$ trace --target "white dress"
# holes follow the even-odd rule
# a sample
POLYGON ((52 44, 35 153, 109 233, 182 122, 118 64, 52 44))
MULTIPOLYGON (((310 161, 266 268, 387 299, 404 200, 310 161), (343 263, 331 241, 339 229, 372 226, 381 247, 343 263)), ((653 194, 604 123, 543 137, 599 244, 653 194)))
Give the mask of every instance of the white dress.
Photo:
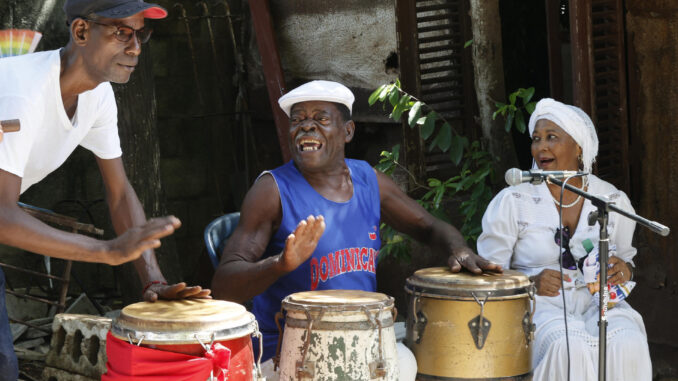
MULTIPOLYGON (((556 230, 559 226, 558 212, 547 186, 545 183, 538 185, 524 184, 505 188, 490 203, 483 217, 482 224, 483 231, 478 241, 477 248, 479 255, 503 266, 520 271, 529 276, 536 275, 545 269, 559 270, 559 248, 554 239, 556 230)), ((641 317, 625 300, 608 310, 606 373, 608 380, 623 380, 636 381, 651 380, 652 370, 645 328, 641 317)), ((565 285, 570 352, 570 380, 597 380, 598 374, 598 306, 583 283, 583 276, 579 270, 564 270, 573 280, 565 285)), ((567 380, 567 353, 562 295, 554 297, 537 296, 534 320, 536 328, 533 352, 534 380, 567 380)), ((636 250, 631 244, 636 222, 612 212, 608 224, 611 245, 616 245, 617 256, 628 263, 635 256, 636 250)), ((587 254, 581 242, 588 238, 597 246, 599 234, 598 224, 588 226, 587 215, 596 209, 587 199, 583 206, 577 227, 570 240, 570 249, 576 261, 587 254)), ((622 209, 634 212, 626 193, 590 174, 588 192, 606 196, 622 209)))

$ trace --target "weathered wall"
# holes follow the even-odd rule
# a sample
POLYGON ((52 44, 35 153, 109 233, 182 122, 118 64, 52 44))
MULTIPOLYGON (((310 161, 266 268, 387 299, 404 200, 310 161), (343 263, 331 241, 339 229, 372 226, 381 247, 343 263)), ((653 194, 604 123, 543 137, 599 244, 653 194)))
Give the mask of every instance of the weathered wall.
POLYGON ((674 319, 678 301, 678 258, 675 243, 678 215, 678 148, 678 131, 676 124, 678 113, 678 2, 671 0, 627 0, 627 39, 629 55, 631 130, 632 173, 633 183, 632 198, 639 214, 668 225, 674 230, 669 237, 660 237, 641 227, 636 228, 639 253, 636 260, 638 268, 638 285, 632 295, 631 302, 643 316, 651 345, 655 374, 678 377, 678 320, 674 319))
MULTIPOLYGON (((320 79, 334 80, 342 83, 354 90, 357 99, 354 108, 354 118, 359 121, 387 121, 368 108, 366 100, 369 93, 382 84, 393 81, 397 76, 397 43, 395 27, 395 6, 393 0, 379 0, 367 2, 358 0, 331 2, 307 0, 292 1, 282 0, 272 0, 270 3, 274 29, 287 84, 290 89, 309 80, 320 79)), ((247 58, 251 69, 248 81, 254 91, 260 91, 264 86, 260 57, 254 34, 252 34, 251 53, 247 58)))

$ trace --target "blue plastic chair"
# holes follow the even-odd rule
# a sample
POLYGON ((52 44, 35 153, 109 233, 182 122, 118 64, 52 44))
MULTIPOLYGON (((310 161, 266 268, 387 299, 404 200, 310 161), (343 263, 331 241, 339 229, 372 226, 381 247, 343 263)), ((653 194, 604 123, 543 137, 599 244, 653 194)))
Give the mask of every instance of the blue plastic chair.
POLYGON ((207 226, 204 231, 204 238, 208 254, 215 269, 216 269, 219 263, 219 259, 227 240, 231 235, 238 224, 240 216, 240 212, 234 212, 218 217, 209 224, 207 226))

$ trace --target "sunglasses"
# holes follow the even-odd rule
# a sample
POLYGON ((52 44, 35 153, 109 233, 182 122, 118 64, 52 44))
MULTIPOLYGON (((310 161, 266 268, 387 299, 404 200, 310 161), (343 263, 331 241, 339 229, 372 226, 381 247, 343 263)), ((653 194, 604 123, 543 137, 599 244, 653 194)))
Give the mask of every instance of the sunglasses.
POLYGON ((561 255, 562 262, 562 267, 571 270, 582 269, 584 260, 587 257, 583 257, 578 261, 575 260, 570 250, 569 244, 571 236, 569 227, 562 228, 562 246, 560 241, 561 235, 561 229, 557 227, 554 238, 555 243, 563 248, 561 255))
POLYGON ((116 33, 115 31, 114 36, 118 41, 125 42, 129 42, 135 34, 140 43, 144 43, 148 42, 152 33, 152 28, 146 26, 140 29, 135 29, 131 27, 124 25, 116 25, 112 24, 104 23, 90 19, 82 18, 84 20, 100 25, 114 27, 116 28, 116 33))

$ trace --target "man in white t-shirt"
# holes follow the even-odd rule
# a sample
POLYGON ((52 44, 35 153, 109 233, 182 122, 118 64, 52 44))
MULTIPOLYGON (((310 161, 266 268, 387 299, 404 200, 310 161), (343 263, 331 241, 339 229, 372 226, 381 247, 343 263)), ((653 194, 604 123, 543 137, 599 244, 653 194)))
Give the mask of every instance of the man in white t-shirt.
MULTIPOLYGON (((124 172, 117 128, 117 108, 110 82, 126 83, 138 62, 141 46, 150 36, 150 30, 144 26, 145 18, 163 19, 168 13, 161 7, 138 0, 66 0, 64 7, 71 34, 68 44, 63 49, 0 59, 0 120, 20 119, 21 130, 4 136, 0 148, 0 243, 33 252, 65 259, 116 265, 133 260, 142 282, 144 299, 151 301, 162 298, 208 297, 210 291, 182 284, 168 285, 158 266, 153 249, 160 245, 159 239, 172 233, 181 224, 175 217, 163 217, 146 221, 143 209, 124 172), (24 213, 17 204, 20 194, 59 167, 79 144, 93 152, 105 184, 107 201, 117 238, 108 242, 55 229, 24 213)), ((0 380, 17 380, 17 362, 13 351, 4 302, 4 276, 0 270, 0 380)))

